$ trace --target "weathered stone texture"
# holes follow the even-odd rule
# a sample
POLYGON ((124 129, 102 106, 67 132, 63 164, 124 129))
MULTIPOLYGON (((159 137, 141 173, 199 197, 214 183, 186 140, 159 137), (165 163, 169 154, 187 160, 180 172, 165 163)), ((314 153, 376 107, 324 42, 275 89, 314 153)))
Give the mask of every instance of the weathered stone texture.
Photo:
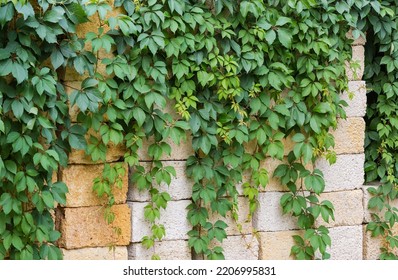
POLYGON ((348 107, 344 108, 346 112, 347 117, 364 117, 366 113, 366 105, 367 101, 366 92, 366 86, 365 81, 350 81, 348 84, 348 91, 346 91, 341 95, 341 99, 348 103, 348 107))
POLYGON ((349 226, 329 228, 329 233, 332 241, 332 245, 329 251, 331 255, 331 260, 361 260, 363 259, 362 255, 363 249, 362 225, 355 226, 349 226))
MULTIPOLYGON (((174 166, 176 173, 176 177, 172 178, 170 186, 167 186, 167 184, 163 184, 158 187, 159 191, 167 191, 170 195, 172 200, 184 200, 191 199, 192 193, 193 180, 187 177, 186 172, 186 161, 168 161, 163 163, 164 166, 174 166)), ((148 191, 144 191, 140 192, 136 186, 132 185, 129 189, 128 196, 128 201, 136 201, 145 202, 150 201, 150 196, 148 191)), ((152 163, 140 163, 148 170, 151 164, 152 163)), ((130 172, 134 174, 134 169, 130 172)))
MULTIPOLYGON (((287 157, 285 157, 282 161, 278 159, 267 157, 265 160, 260 163, 260 168, 265 168, 268 172, 268 176, 269 180, 267 186, 264 188, 260 188, 259 191, 262 192, 285 192, 290 190, 284 185, 282 185, 279 178, 273 176, 275 169, 281 164, 288 164, 287 157)), ((243 182, 249 182, 251 179, 252 174, 249 172, 244 172, 243 175, 243 182)), ((237 187, 239 194, 243 195, 242 183, 241 185, 240 183, 237 187)), ((307 170, 312 171, 313 169, 313 165, 309 163, 306 167, 307 170)))
POLYGON ((192 259, 191 255, 191 251, 186 240, 173 240, 171 241, 166 241, 156 242, 154 248, 147 249, 140 243, 131 243, 128 249, 129 259, 138 260, 150 260, 154 254, 158 255, 163 260, 190 260, 192 259))
POLYGON ((323 171, 325 183, 325 192, 348 190, 357 189, 361 188, 364 181, 364 171, 363 167, 365 159, 365 154, 352 154, 350 155, 337 155, 337 159, 335 164, 331 165, 324 159, 320 159, 316 161, 315 167, 323 171))
POLYGON ((318 220, 319 225, 323 225, 327 227, 349 226, 356 225, 361 225, 363 220, 364 211, 363 202, 363 192, 359 189, 360 190, 343 191, 339 192, 323 193, 320 197, 320 201, 325 200, 329 201, 333 204, 334 208, 334 214, 335 220, 330 219, 328 223, 324 222, 320 216, 318 220))
POLYGON ((262 260, 283 260, 294 259, 290 254, 292 246, 294 246, 294 241, 292 236, 297 235, 303 236, 303 231, 279 231, 275 232, 262 232, 258 233, 259 237, 260 246, 259 257, 262 260))
POLYGON ((352 47, 352 59, 350 64, 350 62, 346 62, 346 74, 348 78, 349 81, 356 81, 361 80, 364 72, 364 46, 358 45, 352 47), (359 68, 354 68, 352 67, 352 63, 359 64, 359 68))
POLYGON ((104 211, 103 207, 97 206, 91 207, 69 208, 64 208, 63 218, 61 218, 60 224, 61 238, 59 241, 60 247, 68 249, 72 249, 88 247, 96 247, 116 245, 129 245, 131 237, 130 208, 125 204, 112 206, 112 210, 116 216, 114 222, 109 225, 106 222, 104 218, 104 211), (121 235, 119 235, 115 232, 115 228, 120 228, 121 235))
POLYGON ((379 259, 380 253, 381 253, 380 248, 384 246, 385 246, 385 240, 380 236, 376 237, 372 237, 370 232, 366 230, 366 225, 363 225, 363 259, 368 260, 375 260, 379 259))
POLYGON ((254 214, 253 221, 253 225, 256 230, 261 231, 279 231, 297 229, 297 223, 296 219, 287 214, 283 216, 282 208, 280 205, 280 199, 284 193, 280 192, 266 192, 264 193, 260 193, 258 199, 259 204, 258 208, 254 214))
POLYGON ((210 214, 210 221, 214 223, 218 220, 225 221, 228 226, 226 230, 227 235, 251 234, 253 230, 252 223, 251 219, 248 218, 250 212, 249 207, 249 203, 248 198, 244 197, 238 197, 238 221, 236 221, 232 218, 230 213, 227 214, 226 219, 219 215, 213 214, 209 210, 210 214), (240 226, 241 230, 238 230, 240 226))
POLYGON ((258 260, 259 244, 257 239, 251 235, 242 235, 240 236, 229 236, 223 240, 222 246, 224 250, 224 255, 226 260, 258 260))
POLYGON ((64 255, 64 260, 128 260, 128 255, 127 248, 124 246, 117 246, 113 248, 109 247, 82 248, 70 250, 62 249, 63 257, 64 255))
MULTIPOLYGON (((102 176, 104 165, 70 165, 62 171, 62 179, 68 187, 69 191, 67 194, 67 207, 77 207, 88 206, 103 205, 106 201, 107 197, 99 198, 97 196, 93 190, 93 182, 95 178, 102 176)), ((118 189, 115 185, 114 189, 115 203, 120 204, 126 202, 128 187, 128 177, 127 166, 126 168, 125 176, 123 176, 123 180, 122 189, 118 189)))
MULTIPOLYGON (((166 210, 167 211, 161 210, 161 217, 159 223, 164 225, 166 230, 166 235, 162 240, 167 240, 188 239, 187 232, 192 229, 186 217, 187 213, 186 207, 192 202, 184 199, 180 201, 169 201, 166 210)), ((151 234, 150 233, 151 225, 145 220, 144 215, 144 207, 148 204, 144 202, 130 202, 129 205, 131 209, 132 221, 132 242, 140 242, 143 237, 151 234)))
POLYGON ((364 151, 365 124, 364 118, 356 117, 344 119, 339 120, 337 129, 331 133, 335 136, 335 144, 334 151, 338 154, 354 154, 363 153, 364 151))

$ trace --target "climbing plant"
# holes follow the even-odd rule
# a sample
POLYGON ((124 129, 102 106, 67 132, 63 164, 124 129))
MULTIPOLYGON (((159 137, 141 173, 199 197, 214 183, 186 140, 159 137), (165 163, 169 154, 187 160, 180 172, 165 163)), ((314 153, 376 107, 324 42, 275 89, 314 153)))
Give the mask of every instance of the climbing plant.
POLYGON ((66 166, 71 148, 83 148, 85 127, 70 123, 67 103, 68 97, 62 84, 64 66, 76 64, 79 58, 78 52, 83 51, 84 42, 75 35, 77 24, 87 20, 85 13, 78 1, 64 1, 60 3, 53 1, 1 1, 0 12, 0 164, 0 259, 58 259, 63 256, 55 243, 61 235, 54 227, 53 216, 56 203, 65 204, 66 185, 57 180, 57 173, 62 166, 66 166))
MULTIPOLYGON (((189 134, 194 152, 187 160, 187 175, 194 180, 192 202, 188 207, 188 219, 194 229, 188 232, 190 245, 196 258, 223 259, 221 242, 226 238, 226 223, 221 219, 213 221, 210 216, 224 217, 230 212, 237 217, 238 184, 243 182, 243 194, 249 198, 251 216, 256 210, 258 193, 266 187, 270 176, 275 175, 291 191, 282 196, 281 202, 284 212, 298 217, 298 228, 304 229, 304 236, 294 236, 296 244, 292 249, 292 255, 302 259, 314 259, 318 250, 322 258, 329 258, 326 249, 331 243, 327 228, 315 225, 318 218, 328 222, 333 216, 333 205, 328 201, 319 201, 319 195, 325 188, 322 171, 311 168, 318 157, 324 156, 333 164, 336 155, 330 150, 335 145, 329 129, 337 127, 337 117, 344 117, 345 102, 340 100, 339 93, 346 89, 345 62, 350 60, 351 49, 346 34, 353 24, 348 3, 332 1, 230 1, 153 1, 116 1, 114 6, 123 8, 127 14, 107 17, 106 12, 113 10, 106 2, 94 1, 86 5, 89 16, 97 15, 100 29, 87 33, 85 37, 95 57, 95 71, 83 82, 82 89, 72 94, 72 103, 81 109, 77 119, 92 130, 100 132, 100 137, 91 136, 88 145, 88 152, 95 159, 104 159, 107 143, 127 143, 126 161, 133 169, 132 179, 138 189, 149 191, 151 201, 145 208, 145 217, 152 225, 152 233, 142 239, 144 247, 155 248, 155 242, 165 235, 164 226, 158 223, 161 208, 166 208, 170 195, 159 188, 162 183, 170 184, 171 177, 176 175, 174 168, 162 166, 162 155, 171 153, 170 141, 179 144, 189 134), (144 166, 139 161, 139 151, 147 140, 151 143, 146 151, 152 163, 144 166), (274 174, 270 174, 261 164, 269 157, 281 162, 274 174), (285 149, 286 138, 295 142, 292 152, 285 149), (99 97, 90 99, 84 97, 88 89, 99 97), (168 104, 173 104, 177 117, 166 108, 168 104), (101 57, 101 50, 113 54, 101 57), (251 174, 247 181, 243 176, 245 172, 251 174)), ((95 187, 100 194, 108 191, 95 187)), ((101 187, 110 190, 108 183, 101 187)))
POLYGON ((363 9, 358 9, 355 13, 359 20, 358 27, 367 32, 365 71, 364 79, 365 79, 369 90, 368 95, 368 106, 366 118, 367 126, 365 144, 366 159, 365 168, 367 182, 378 181, 380 185, 367 188, 371 196, 367 206, 372 210, 372 220, 367 227, 373 237, 381 237, 382 242, 380 255, 380 259, 397 259, 398 235, 396 223, 398 219, 398 211, 396 203, 398 197, 397 186, 398 181, 397 146, 398 133, 396 100, 398 95, 397 73, 398 65, 396 61, 398 54, 398 48, 396 31, 398 22, 397 14, 398 8, 395 1, 364 1, 371 3, 363 9))
MULTIPOLYGON (((60 250, 53 245, 59 237, 51 217, 55 202, 65 204, 66 186, 61 182, 53 182, 55 172, 67 163, 70 149, 84 149, 93 161, 105 162, 107 149, 111 145, 123 145, 126 149, 124 160, 132 169, 132 181, 138 189, 149 193, 150 201, 145 208, 145 217, 151 225, 151 233, 143 238, 142 243, 147 249, 152 248, 156 259, 156 242, 166 234, 164 226, 159 222, 162 209, 166 209, 170 196, 161 186, 169 184, 176 173, 173 167, 165 165, 161 158, 171 153, 172 142, 191 141, 194 153, 187 159, 186 174, 193 179, 192 202, 188 207, 188 220, 192 226, 188 242, 195 258, 223 259, 222 241, 226 238, 227 224, 221 219, 229 213, 237 219, 238 184, 242 184, 244 196, 248 198, 250 211, 249 220, 256 209, 258 196, 267 187, 270 176, 276 176, 289 191, 280 200, 284 213, 297 217, 297 228, 304 230, 302 236, 294 236, 293 257, 300 259, 328 258, 327 248, 331 243, 327 228, 318 222, 333 219, 333 204, 319 198, 325 187, 322 172, 314 167, 315 160, 322 156, 331 163, 335 162, 334 141, 330 131, 336 127, 338 118, 345 118, 344 103, 339 94, 348 88, 344 64, 351 59, 351 40, 345 36, 356 23, 351 10, 354 1, 279 0, 220 1, 156 0, 142 1, 116 0, 113 4, 100 0, 56 2, 40 0, 36 2, 4 2, 0 7, 1 40, 0 45, 1 80, 0 163, 0 258, 60 258, 60 250), (62 83, 65 73, 76 72, 84 78, 80 86, 68 96, 62 83), (97 27, 78 36, 75 28, 89 19, 97 23, 97 27), (263 163, 269 158, 281 162, 271 175, 263 163), (79 112, 71 121, 68 104, 79 112), (288 149, 287 142, 293 142, 292 150, 288 149), (142 155, 149 162, 140 162, 142 155)), ((108 197, 105 217, 109 223, 113 220, 114 188, 120 187, 124 170, 123 163, 105 165, 103 177, 95 179, 93 189, 98 195, 108 197)))

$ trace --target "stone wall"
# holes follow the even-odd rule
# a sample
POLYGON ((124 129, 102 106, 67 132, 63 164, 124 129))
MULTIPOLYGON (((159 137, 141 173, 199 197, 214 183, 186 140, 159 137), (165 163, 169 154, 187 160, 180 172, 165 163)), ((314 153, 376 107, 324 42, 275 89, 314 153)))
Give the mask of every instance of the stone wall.
MULTIPOLYGON (((188 145, 172 145, 172 154, 163 159, 164 164, 173 166, 178 174, 168 189, 172 198, 165 212, 161 216, 161 221, 166 227, 166 236, 162 241, 155 244, 154 248, 147 250, 141 244, 141 238, 149 233, 149 227, 144 218, 144 208, 149 199, 147 194, 138 192, 136 188, 130 185, 128 176, 132 171, 126 173, 122 190, 116 193, 116 204, 113 208, 117 218, 113 224, 107 225, 103 217, 103 202, 95 196, 92 190, 93 179, 101 174, 103 165, 91 163, 83 152, 74 151, 70 158, 70 165, 59 173, 60 178, 70 187, 65 207, 57 209, 57 223, 62 235, 59 245, 63 248, 64 259, 150 259, 155 252, 163 259, 191 259, 192 255, 188 243, 187 233, 191 228, 186 218, 187 212, 186 208, 190 201, 192 183, 185 174, 185 162, 193 149, 188 145), (115 234, 114 227, 121 228, 121 235, 115 234)), ((332 240, 331 259, 348 259, 352 260, 376 258, 381 240, 371 239, 364 226, 370 220, 366 208, 368 197, 364 180, 364 137, 365 125, 364 118, 366 107, 366 91, 365 82, 361 80, 364 66, 364 39, 359 39, 353 45, 353 59, 358 61, 361 66, 355 72, 347 67, 349 81, 349 92, 345 93, 343 98, 350 104, 347 110, 347 119, 339 121, 338 129, 333 132, 336 142, 337 162, 331 166, 324 160, 318 160, 315 165, 324 172, 326 188, 322 198, 330 200, 335 208, 335 220, 328 224, 332 240)), ((226 259, 288 259, 293 242, 292 235, 301 234, 297 229, 296 220, 287 215, 283 215, 279 202, 280 198, 286 190, 277 180, 271 178, 269 185, 259 196, 259 206, 252 220, 245 220, 249 212, 247 200, 243 196, 239 197, 239 222, 241 230, 227 216, 230 226, 227 230, 228 237, 223 244, 226 259)), ((78 87, 82 77, 70 72, 65 79, 65 86, 71 90, 78 87)), ((106 160, 111 163, 121 160, 124 152, 120 147, 110 147, 110 152, 106 160)), ((273 159, 267 159, 263 164, 271 175, 279 162, 273 159)), ((141 158, 146 163, 150 158, 142 152, 141 158)), ((93 26, 88 25, 78 32, 84 33, 93 26)), ((72 119, 75 112, 71 107, 72 119)))

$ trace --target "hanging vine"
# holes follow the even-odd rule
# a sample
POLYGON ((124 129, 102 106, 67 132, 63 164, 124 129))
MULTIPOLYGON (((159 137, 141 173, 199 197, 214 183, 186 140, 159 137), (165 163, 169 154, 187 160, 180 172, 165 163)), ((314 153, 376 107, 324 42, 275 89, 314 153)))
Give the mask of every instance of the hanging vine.
POLYGON ((397 148, 397 139, 398 135, 396 99, 398 95, 397 73, 398 65, 396 61, 398 54, 398 48, 396 31, 398 22, 397 14, 398 10, 396 1, 367 1, 369 4, 363 8, 355 10, 355 15, 360 19, 358 26, 367 32, 367 39, 365 61, 365 79, 369 90, 368 95, 368 106, 366 118, 367 126, 365 145, 366 160, 365 164, 366 182, 379 181, 379 185, 367 188, 371 196, 367 206, 372 212, 371 216, 372 220, 366 227, 373 237, 381 237, 382 241, 380 249, 380 259, 397 259, 398 235, 396 222, 398 221, 398 211, 396 204, 398 196, 397 185, 398 181, 397 148))
MULTIPOLYGON (((243 183, 243 194, 249 198, 251 216, 256 211, 258 194, 267 187, 270 176, 278 177, 289 190, 282 197, 280 202, 284 212, 298 218, 297 227, 303 230, 303 236, 294 236, 295 244, 291 253, 298 259, 328 258, 327 248, 331 243, 327 227, 317 225, 316 221, 333 219, 333 205, 328 201, 320 201, 319 196, 325 188, 322 171, 311 167, 317 158, 324 157, 331 163, 335 162, 334 143, 330 130, 336 128, 338 117, 345 118, 344 103, 339 94, 348 88, 344 62, 350 60, 351 46, 346 34, 355 24, 355 18, 350 15, 351 1, 276 1, 224 1, 151 0, 145 1, 115 0, 113 5, 103 0, 92 0, 81 3, 71 1, 58 4, 43 0, 33 7, 30 3, 6 2, 0 6, 0 22, 2 29, 0 49, 1 76, 0 93, 1 110, 0 135, 1 154, 0 163, 0 222, 0 256, 10 258, 61 258, 59 250, 52 245, 60 236, 54 229, 50 213, 55 201, 64 205, 67 188, 62 182, 53 183, 51 178, 59 165, 65 166, 70 149, 85 149, 95 162, 105 162, 108 144, 126 146, 125 162, 134 170, 131 180, 139 190, 149 192, 150 201, 145 208, 145 217, 151 225, 151 233, 142 239, 143 246, 152 248, 156 259, 156 242, 165 236, 165 227, 159 222, 162 209, 166 209, 171 196, 159 188, 163 184, 169 185, 176 173, 173 167, 164 165, 162 157, 171 153, 171 142, 178 144, 191 138, 194 152, 187 160, 186 174, 193 179, 192 203, 188 207, 188 220, 192 226, 188 242, 195 258, 224 259, 222 245, 228 225, 221 219, 230 213, 237 215, 238 184, 243 183), (80 87, 67 97, 61 82, 64 67, 70 67, 84 78, 80 87), (89 31, 80 39, 75 34, 76 25, 88 19, 98 21, 98 29, 89 31), (274 174, 270 174, 261 164, 267 157, 281 161, 274 174), (71 123, 67 105, 78 108, 77 123, 71 123), (143 149, 151 164, 139 162, 143 149), (291 152, 286 147, 287 138, 295 143, 291 152), (221 218, 214 221, 209 219, 210 214, 221 218), (21 207, 32 203, 34 210, 21 207), (252 175, 247 179, 242 175, 246 172, 252 175), (167 104, 173 104, 173 113, 167 104)), ((113 189, 118 186, 124 170, 121 164, 105 165, 103 176, 94 182, 94 190, 99 196, 108 196, 106 220, 112 222, 113 189)))

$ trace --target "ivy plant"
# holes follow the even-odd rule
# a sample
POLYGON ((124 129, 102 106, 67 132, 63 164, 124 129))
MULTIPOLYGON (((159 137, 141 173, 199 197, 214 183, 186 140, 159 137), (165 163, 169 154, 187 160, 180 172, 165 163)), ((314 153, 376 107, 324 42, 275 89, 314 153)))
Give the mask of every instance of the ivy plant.
POLYGON ((365 148, 366 160, 365 164, 366 182, 379 181, 378 186, 369 187, 368 191, 371 197, 367 204, 371 212, 372 221, 367 225, 367 229, 373 237, 381 237, 384 241, 380 249, 380 259, 397 259, 398 235, 396 222, 398 221, 398 211, 396 203, 398 197, 397 186, 398 181, 397 148, 397 139, 398 135, 396 102, 398 91, 396 80, 398 65, 395 61, 398 55, 396 30, 398 21, 397 15, 398 9, 395 1, 367 1, 357 8, 353 12, 359 20, 358 27, 367 32, 367 40, 365 58, 365 79, 369 90, 368 95, 368 105, 366 117, 366 129, 365 148))
POLYGON ((303 235, 294 237, 296 244, 292 249, 292 254, 299 259, 314 259, 318 254, 323 258, 328 258, 327 248, 331 243, 327 228, 315 226, 317 219, 333 219, 333 205, 328 201, 320 201, 319 196, 325 188, 322 171, 311 168, 317 158, 323 156, 333 163, 336 157, 331 149, 335 143, 329 129, 336 128, 338 117, 345 117, 344 108, 346 104, 338 95, 348 87, 344 67, 351 54, 350 41, 345 35, 355 23, 348 3, 339 1, 213 1, 152 0, 135 3, 128 1, 116 1, 114 5, 123 7, 126 13, 115 17, 106 17, 106 11, 113 9, 104 1, 91 2, 85 6, 89 15, 97 14, 100 24, 98 32, 86 34, 86 42, 91 42, 91 51, 95 58, 93 69, 105 69, 105 73, 96 70, 83 82, 81 91, 74 94, 71 102, 80 108, 78 120, 94 131, 100 131, 100 138, 91 135, 87 151, 97 159, 104 159, 107 143, 125 143, 127 147, 125 161, 134 169, 132 180, 139 189, 149 191, 151 202, 145 207, 145 216, 152 225, 152 234, 143 238, 142 243, 147 247, 153 247, 165 234, 164 227, 157 222, 170 197, 166 192, 161 192, 157 186, 163 183, 169 184, 176 170, 162 166, 162 156, 171 153, 170 140, 178 144, 189 134, 194 152, 187 160, 187 175, 194 180, 192 198, 187 217, 193 228, 187 233, 195 258, 223 259, 222 241, 226 238, 226 224, 221 219, 211 222, 209 216, 225 217, 230 212, 236 219, 237 211, 238 184, 243 183, 243 194, 249 198, 250 216, 256 211, 258 194, 267 186, 270 176, 276 176, 289 190, 281 199, 282 210, 298 218, 298 228, 305 230, 303 235), (143 148, 143 141, 150 141, 147 152, 152 162, 148 168, 139 161, 138 151, 143 148), (281 161, 274 174, 270 174, 261 164, 267 157, 281 161), (79 100, 78 95, 86 95, 87 89, 98 97, 79 100), (167 112, 166 103, 173 104, 178 117, 167 112), (286 138, 295 142, 292 152, 285 148, 286 138), (112 52, 112 56, 99 57, 100 50, 112 52), (247 180, 243 180, 245 171, 252 175, 247 180))
POLYGON ((219 1, 155 0, 141 1, 115 0, 113 4, 100 0, 58 2, 39 0, 34 6, 29 2, 3 2, 0 7, 0 24, 3 31, 0 36, 0 116, 0 175, 2 179, 0 185, 0 257, 5 258, 60 258, 61 254, 55 243, 59 236, 50 217, 56 203, 65 204, 66 185, 53 179, 60 166, 66 166, 70 149, 84 149, 94 162, 104 162, 104 174, 94 181, 93 190, 100 196, 107 196, 105 218, 110 223, 115 217, 111 210, 114 203, 113 189, 121 186, 123 163, 112 165, 105 163, 108 145, 122 145, 127 149, 123 160, 133 170, 131 180, 139 190, 148 192, 150 199, 143 212, 152 229, 142 240, 144 247, 153 249, 153 258, 157 260, 156 243, 167 234, 159 219, 171 198, 162 186, 169 185, 176 172, 172 166, 166 166, 162 159, 172 152, 171 143, 178 145, 190 139, 194 153, 186 160, 186 173, 193 181, 192 198, 187 217, 192 227, 188 234, 194 258, 224 259, 222 243, 227 236, 224 218, 228 213, 238 220, 237 198, 242 194, 249 199, 250 218, 257 208, 259 193, 265 190, 271 176, 277 177, 288 190, 279 201, 283 211, 297 218, 297 228, 302 229, 304 234, 294 237, 293 257, 300 259, 329 258, 327 248, 332 244, 326 226, 318 226, 319 219, 327 222, 333 218, 333 204, 319 198, 325 187, 322 171, 312 167, 317 158, 324 157, 331 163, 335 162, 334 141, 330 131, 336 127, 338 118, 345 118, 344 103, 339 94, 348 88, 344 62, 351 60, 351 41, 345 35, 359 21, 352 10, 359 6, 352 1, 316 0, 267 0, 219 1), (81 85, 68 96, 62 83, 66 66, 84 77, 81 85), (75 27, 89 19, 98 22, 97 27, 79 39, 75 27), (263 162, 270 158, 280 162, 273 175, 264 167, 263 162), (70 121, 68 105, 77 107, 76 124, 70 121), (285 144, 290 141, 295 143, 290 151, 285 144), (241 183, 243 194, 237 188, 241 183), (147 162, 140 161, 143 154, 147 162))
POLYGON ((66 166, 71 148, 81 148, 85 130, 83 126, 71 124, 68 111, 68 97, 61 82, 63 78, 62 69, 68 65, 73 66, 79 52, 83 50, 83 43, 75 34, 77 24, 85 22, 87 18, 79 2, 75 1, 65 1, 61 3, 43 0, 38 2, 18 1, 2 1, 0 11, 0 147, 0 259, 59 259, 63 257, 56 243, 61 234, 55 228, 53 220, 54 210, 58 204, 65 204, 66 185, 57 179, 57 173, 62 166, 66 166))

